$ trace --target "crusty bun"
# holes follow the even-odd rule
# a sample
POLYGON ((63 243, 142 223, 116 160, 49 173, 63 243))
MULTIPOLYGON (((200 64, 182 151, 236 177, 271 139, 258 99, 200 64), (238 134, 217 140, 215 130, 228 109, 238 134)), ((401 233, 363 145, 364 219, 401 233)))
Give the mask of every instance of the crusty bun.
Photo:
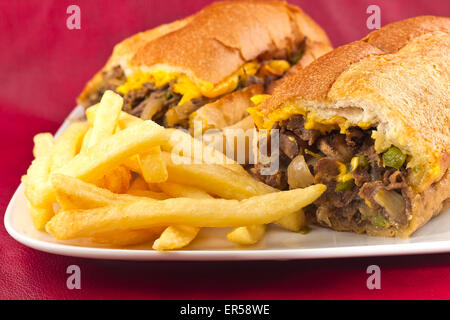
POLYGON ((214 85, 222 81, 234 72, 246 62, 264 55, 272 57, 294 50, 297 45, 306 38, 305 59, 319 56, 331 49, 331 45, 325 33, 311 18, 298 8, 281 1, 258 1, 240 0, 213 3, 192 16, 133 36, 116 45, 110 58, 105 67, 90 80, 77 100, 80 104, 94 91, 96 91, 101 83, 101 72, 110 70, 115 66, 120 65, 128 77, 139 70, 147 70, 154 66, 160 67, 186 74, 193 80, 206 81, 214 85))
POLYGON ((415 187, 421 191, 444 175, 448 167, 448 161, 444 161, 450 151, 450 19, 430 16, 422 16, 393 23, 370 34, 361 40, 340 47, 321 57, 303 69, 296 69, 286 76, 274 90, 273 95, 262 103, 253 114, 258 124, 270 128, 274 122, 285 119, 296 113, 313 112, 318 118, 328 119, 334 116, 344 117, 353 125, 368 122, 377 127, 376 136, 381 147, 393 144, 414 157, 414 163, 432 171, 423 174, 422 179, 415 180, 415 187), (284 109, 287 105, 291 106, 289 113, 284 109))
POLYGON ((408 236, 432 217, 440 213, 450 197, 450 181, 448 170, 450 163, 450 18, 429 16, 421 16, 393 23, 371 33, 361 40, 340 47, 321 57, 305 68, 293 70, 273 91, 273 95, 256 107, 252 113, 256 123, 261 127, 270 128, 275 122, 287 119, 296 114, 308 115, 322 119, 345 118, 349 126, 357 126, 364 122, 377 129, 372 136, 375 140, 375 149, 380 153, 393 144, 409 156, 408 165, 409 170, 408 183, 414 190, 414 194, 410 196, 412 218, 406 229, 372 231, 374 235, 408 236))

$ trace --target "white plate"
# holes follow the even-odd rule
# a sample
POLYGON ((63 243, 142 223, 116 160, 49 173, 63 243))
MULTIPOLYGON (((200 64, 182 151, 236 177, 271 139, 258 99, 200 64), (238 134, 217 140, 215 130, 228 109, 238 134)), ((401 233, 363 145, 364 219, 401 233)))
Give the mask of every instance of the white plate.
MULTIPOLYGON (((204 261, 223 260, 278 260, 368 256, 418 254, 423 254, 445 252, 450 252, 450 209, 433 219, 409 239, 378 238, 350 233, 343 233, 317 227, 312 227, 312 231, 306 235, 289 232, 275 226, 271 226, 262 241, 256 245, 249 247, 239 247, 227 241, 224 236, 229 229, 216 229, 204 228, 188 249, 178 251, 161 253, 151 250, 151 244, 125 248, 116 248, 97 244, 85 239, 81 240, 61 241, 56 240, 47 234, 34 229, 26 204, 23 185, 19 185, 7 208, 4 219, 6 229, 10 235, 22 244, 41 251, 62 255, 101 259, 136 260, 200 260, 204 261)), ((59 130, 57 134, 64 130, 70 120, 82 116, 84 110, 77 106, 59 130)))

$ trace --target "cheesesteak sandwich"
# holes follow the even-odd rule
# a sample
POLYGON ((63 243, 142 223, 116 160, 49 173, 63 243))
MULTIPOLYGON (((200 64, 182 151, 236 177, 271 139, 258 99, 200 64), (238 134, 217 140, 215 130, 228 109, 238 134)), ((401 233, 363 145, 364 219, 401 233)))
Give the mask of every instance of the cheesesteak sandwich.
POLYGON ((408 237, 433 217, 445 210, 450 202, 450 179, 449 175, 450 153, 450 18, 422 16, 393 23, 371 33, 361 40, 340 47, 318 59, 305 68, 289 75, 274 90, 272 95, 250 110, 258 127, 266 129, 279 129, 280 168, 274 175, 261 175, 264 164, 256 164, 252 170, 255 175, 267 183, 280 189, 304 187, 313 183, 324 183, 328 190, 304 212, 315 223, 340 231, 350 231, 378 236, 408 237))
POLYGON ((106 90, 112 90, 124 97, 124 111, 145 119, 150 119, 167 127, 178 127, 187 128, 196 120, 201 120, 206 128, 222 128, 236 123, 248 116, 246 109, 251 106, 250 97, 268 89, 271 83, 281 77, 294 65, 304 66, 323 54, 331 50, 331 45, 324 31, 308 16, 298 8, 279 1, 249 1, 241 0, 214 3, 190 17, 137 34, 116 45, 108 62, 88 83, 78 99, 78 103, 86 107, 98 103, 106 90))

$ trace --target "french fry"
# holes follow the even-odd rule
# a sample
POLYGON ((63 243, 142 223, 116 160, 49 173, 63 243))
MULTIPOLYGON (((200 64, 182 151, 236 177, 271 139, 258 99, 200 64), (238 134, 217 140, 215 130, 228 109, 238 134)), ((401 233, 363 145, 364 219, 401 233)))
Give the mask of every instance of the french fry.
POLYGON ((111 170, 116 167, 135 154, 148 151, 153 147, 162 144, 166 137, 163 128, 151 121, 147 120, 140 124, 126 129, 106 138, 86 151, 79 154, 63 167, 55 172, 75 177, 87 182, 96 182, 111 170))
MULTIPOLYGON (((118 122, 118 127, 122 130, 141 123, 144 121, 143 119, 136 117, 130 114, 123 111, 121 111, 119 115, 118 122)), ((96 104, 86 109, 86 116, 89 123, 89 124, 93 125, 96 113, 99 106, 99 104, 96 104)))
POLYGON ((55 195, 51 184, 49 178, 52 161, 52 157, 54 149, 54 142, 50 134, 39 134, 35 136, 34 141, 35 145, 33 153, 37 156, 28 169, 26 176, 22 177, 22 181, 25 187, 25 195, 28 201, 33 222, 37 230, 42 229, 50 217, 54 215, 53 208, 53 203, 55 200, 55 195))
POLYGON ((195 199, 208 199, 208 198, 212 199, 213 197, 203 190, 195 187, 168 182, 158 184, 158 187, 165 193, 171 196, 176 198, 183 197, 195 199))
POLYGON ((85 110, 85 115, 89 124, 92 127, 94 125, 95 115, 97 110, 99 106, 99 103, 96 104, 91 106, 85 110))
POLYGON ((189 134, 183 131, 175 129, 166 129, 168 138, 161 147, 163 151, 169 152, 173 152, 178 155, 191 159, 191 163, 202 164, 212 164, 221 165, 239 173, 248 174, 243 167, 232 159, 228 158, 226 155, 212 147, 204 144, 200 141, 194 138, 189 134), (187 150, 186 146, 190 146, 190 150, 187 150))
POLYGON ((256 243, 261 240, 265 233, 266 229, 266 225, 261 224, 259 225, 252 225, 244 227, 238 227, 234 229, 226 235, 227 239, 232 242, 243 245, 252 245, 256 243))
POLYGON ((137 176, 131 183, 129 188, 128 191, 141 190, 149 190, 148 184, 145 181, 142 177, 143 176, 137 176))
POLYGON ((142 119, 129 114, 123 111, 122 111, 119 116, 119 126, 122 130, 139 124, 145 120, 142 120, 142 119))
POLYGON ((303 211, 299 210, 298 212, 291 213, 281 218, 274 223, 278 225, 289 231, 297 232, 301 230, 306 224, 306 219, 303 211))
POLYGON ((151 229, 145 229, 121 231, 112 231, 95 234, 91 238, 94 242, 116 246, 128 246, 135 245, 148 242, 153 241, 159 236, 164 229, 164 227, 156 227, 151 229))
POLYGON ((88 146, 92 132, 92 128, 89 128, 83 138, 83 140, 80 148, 80 152, 83 152, 87 150, 88 148, 88 146))
POLYGON ((177 164, 173 162, 169 153, 163 152, 162 155, 167 167, 169 175, 168 181, 196 187, 202 189, 211 194, 219 196, 226 199, 236 199, 240 200, 266 193, 278 191, 277 190, 256 180, 246 173, 244 174, 239 173, 221 165, 213 164, 177 164))
MULTIPOLYGON (((175 164, 171 159, 171 155, 167 153, 163 153, 163 157, 166 162, 169 174, 169 181, 194 186, 200 188, 208 192, 227 199, 236 199, 240 200, 251 197, 256 195, 260 195, 272 192, 277 192, 277 190, 267 185, 257 181, 246 173, 240 174, 224 166, 212 164, 175 164)), ((290 218, 286 218, 278 224, 283 227, 287 227, 288 230, 292 230, 295 226, 289 226, 289 223, 294 223, 296 215, 294 213, 290 218)), ((246 238, 243 238, 243 243, 239 242, 238 235, 245 234, 238 230, 236 234, 228 238, 233 239, 235 243, 244 244, 248 242, 246 238)), ((247 234, 255 233, 256 227, 253 227, 252 230, 247 230, 247 234)), ((264 233, 265 228, 260 227, 258 234, 264 233)), ((301 215, 297 213, 297 218, 300 219, 301 215)))
POLYGON ((132 176, 129 170, 123 166, 119 166, 114 168, 101 178, 98 184, 99 187, 107 189, 115 193, 125 193, 129 189, 132 177, 132 176))
POLYGON ((25 194, 32 205, 36 207, 45 207, 55 199, 51 185, 48 180, 51 168, 54 145, 50 145, 47 135, 37 135, 34 140, 36 152, 39 156, 33 160, 30 167, 28 168, 26 178, 22 179, 25 185, 25 194))
POLYGON ((61 240, 91 236, 96 233, 114 230, 124 230, 147 229, 158 226, 183 224, 198 227, 222 227, 260 225, 270 223, 290 213, 295 212, 315 201, 326 189, 325 185, 318 184, 302 189, 297 189, 258 196, 243 200, 173 198, 165 200, 151 200, 147 199, 123 204, 86 210, 62 210, 47 223, 46 230, 56 238, 61 240))
POLYGON ((157 192, 149 190, 130 190, 129 189, 128 194, 140 197, 145 197, 160 200, 164 200, 170 198, 170 196, 161 192, 157 192))
POLYGON ((150 191, 158 192, 162 192, 163 191, 159 188, 159 184, 155 183, 148 183, 148 187, 150 191))
MULTIPOLYGON (((189 157, 195 162, 196 161, 202 163, 219 164, 239 173, 248 175, 244 168, 233 160, 228 158, 224 154, 210 146, 202 144, 202 142, 195 139, 187 133, 180 130, 170 128, 166 130, 168 138, 161 147, 165 152, 171 152, 178 147, 187 145, 192 147, 188 154, 184 154, 181 149, 180 156, 189 157), (196 155, 201 150, 200 154, 202 157, 200 158, 196 155)), ((119 117, 119 124, 124 128, 128 128, 136 125, 142 122, 143 120, 122 111, 119 117)), ((137 158, 127 159, 125 165, 131 170, 137 172, 137 158)), ((89 110, 95 107, 94 105, 87 110, 89 110)))
POLYGON ((37 207, 33 206, 27 199, 27 204, 33 223, 33 224, 37 230, 43 230, 47 222, 53 217, 54 213, 53 205, 54 204, 50 203, 45 206, 41 207, 37 207))
POLYGON ((61 174, 56 173, 51 175, 51 182, 56 194, 56 198, 63 210, 72 209, 89 209, 112 205, 115 204, 127 203, 141 200, 142 198, 136 196, 125 194, 117 194, 89 183, 87 183, 75 178, 61 174))
POLYGON ((169 198, 169 196, 161 192, 161 189, 156 185, 158 184, 152 184, 154 183, 149 184, 141 177, 143 176, 137 176, 131 184, 128 193, 136 195, 147 194, 149 197, 157 199, 165 199, 169 198), (152 191, 149 193, 145 192, 147 191, 152 191))
POLYGON ((199 232, 201 228, 191 226, 183 225, 177 226, 170 226, 166 228, 159 238, 154 241, 152 248, 155 250, 159 251, 179 249, 184 247, 193 241, 199 232))
MULTIPOLYGON (((246 173, 242 174, 222 165, 212 164, 174 164, 169 153, 163 153, 163 157, 166 163, 169 174, 169 181, 197 187, 226 199, 236 199, 240 200, 255 196, 277 191, 277 190, 256 180, 246 173)), ((244 231, 245 227, 241 227, 236 233, 231 232, 231 235, 227 238, 234 242, 243 245, 248 244, 248 236, 243 237, 240 242, 240 235, 256 234, 253 238, 255 240, 262 237, 266 228, 262 226, 258 227, 254 226, 244 231)))
MULTIPOLYGON (((125 194, 121 195, 113 193, 108 190, 100 188, 75 178, 59 174, 54 174, 51 179, 55 190, 58 201, 63 209, 72 209, 79 208, 88 209, 117 204, 131 202, 141 199, 141 198, 125 194)), ((109 231, 93 235, 92 240, 99 243, 120 246, 124 246, 138 244, 156 239, 166 227, 154 227, 156 228, 124 231, 109 231)))
MULTIPOLYGON (((234 229, 227 234, 227 239, 235 243, 242 245, 250 245, 254 244, 260 240, 263 236, 265 232, 266 227, 262 225, 252 225, 254 226, 243 227, 239 227, 234 229)), ((293 212, 273 222, 276 224, 285 229, 290 231, 297 232, 301 230, 306 224, 305 216, 302 210, 297 211, 299 212, 293 212)))
POLYGON ((114 133, 123 104, 123 98, 119 95, 108 89, 103 95, 99 104, 95 111, 95 117, 93 121, 92 130, 88 144, 88 149, 109 137, 114 133))
MULTIPOLYGON (((202 163, 206 162, 207 163, 221 164, 239 173, 248 174, 243 167, 232 159, 228 158, 224 154, 210 146, 201 143, 202 142, 195 139, 189 134, 177 129, 168 128, 166 130, 168 138, 162 146, 163 151, 172 152, 176 147, 188 145, 192 147, 188 156, 182 152, 179 153, 180 156, 184 156, 186 157, 191 156, 191 159, 199 161, 202 163), (199 149, 203 158, 199 159, 198 157, 194 158, 199 149)), ((134 126, 142 122, 143 120, 139 118, 122 111, 119 117, 119 125, 124 129, 134 126)), ((96 106, 93 106, 87 109, 94 111, 96 106)))
POLYGON ((141 160, 138 154, 136 154, 124 160, 123 165, 130 170, 134 172, 139 174, 139 176, 142 176, 141 161, 141 160))
POLYGON ((52 172, 59 169, 76 156, 79 152, 81 148, 81 144, 86 133, 88 129, 88 125, 87 122, 74 122, 57 138, 54 149, 53 154, 51 169, 52 172))
POLYGON ((161 152, 161 148, 158 146, 152 148, 149 152, 138 156, 140 160, 139 162, 140 164, 142 176, 147 183, 158 183, 163 182, 168 180, 168 174, 165 162, 162 158, 161 152))
MULTIPOLYGON (((169 129, 169 137, 168 141, 165 145, 166 150, 173 151, 177 144, 179 145, 190 145, 191 149, 189 155, 195 155, 198 150, 201 150, 202 159, 208 159, 212 163, 224 163, 224 166, 228 168, 244 175, 248 175, 246 171, 238 164, 213 148, 200 143, 202 142, 196 140, 189 135, 179 130, 169 129)), ((143 174, 143 167, 142 162, 138 155, 130 159, 128 159, 125 165, 131 170, 138 173, 143 174)), ((265 229, 262 225, 260 228, 254 227, 246 233, 250 233, 257 229, 261 231, 258 233, 262 236, 265 229)), ((141 120, 132 116, 126 117, 131 120, 129 125, 134 125, 141 120)), ((156 181, 147 176, 147 181, 149 182, 156 181)), ((230 238, 234 239, 238 242, 239 236, 231 237, 230 238)), ((134 194, 142 195, 142 191, 134 194)), ((146 163, 155 163, 153 160, 146 163)), ((264 193, 269 192, 267 191, 269 190, 261 192, 264 193)), ((248 240, 244 239, 244 243, 248 240)), ((246 228, 242 227, 241 230, 246 228)), ((150 170, 151 172, 156 170, 150 170)))
POLYGON ((55 144, 53 136, 51 133, 40 133, 36 135, 35 135, 33 139, 34 143, 33 152, 34 157, 36 158, 48 155, 51 151, 55 144))
POLYGON ((144 177, 145 181, 149 184, 164 182, 168 179, 168 174, 166 166, 161 154, 161 150, 159 146, 155 146, 150 152, 140 155, 135 155, 125 160, 123 164, 126 167, 130 170, 139 174, 139 175, 144 177))
MULTIPOLYGON (((179 249, 186 246, 194 240, 201 228, 190 226, 177 225, 167 227, 158 239, 153 243, 153 249, 160 251, 179 249)), ((214 198, 204 191, 197 188, 178 184, 165 182, 158 185, 163 192, 173 197, 183 197, 195 199, 210 199, 214 198)))

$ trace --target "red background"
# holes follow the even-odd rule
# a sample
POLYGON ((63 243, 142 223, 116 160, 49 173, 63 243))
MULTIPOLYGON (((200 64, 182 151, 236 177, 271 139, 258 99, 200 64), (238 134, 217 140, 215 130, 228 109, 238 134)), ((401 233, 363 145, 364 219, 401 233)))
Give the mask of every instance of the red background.
MULTIPOLYGON (((132 262, 100 261, 58 256, 39 252, 16 243, 6 232, 1 222, 0 227, 0 299, 105 299, 109 298, 160 299, 419 299, 429 298, 434 299, 450 298, 450 254, 421 256, 379 257, 352 259, 275 262, 132 262), (66 286, 66 267, 72 264, 80 265, 82 273, 82 290, 68 290, 66 286), (381 290, 367 290, 366 285, 366 267, 372 264, 380 265, 382 271, 381 290)), ((44 131, 54 132, 75 104, 75 99, 85 83, 105 62, 114 44, 133 33, 181 18, 196 11, 211 1, 201 0, 129 0, 125 1, 99 0, 0 0, 0 204, 2 213, 31 160, 32 138, 34 134, 44 131), (81 7, 81 30, 67 30, 66 25, 66 7, 75 3, 81 7)), ((363 0, 359 1, 341 0, 289 0, 294 4, 298 4, 326 30, 335 46, 359 39, 368 32, 366 25, 366 8, 371 4, 380 5, 382 25, 412 16, 427 14, 450 16, 450 0, 363 0)))

